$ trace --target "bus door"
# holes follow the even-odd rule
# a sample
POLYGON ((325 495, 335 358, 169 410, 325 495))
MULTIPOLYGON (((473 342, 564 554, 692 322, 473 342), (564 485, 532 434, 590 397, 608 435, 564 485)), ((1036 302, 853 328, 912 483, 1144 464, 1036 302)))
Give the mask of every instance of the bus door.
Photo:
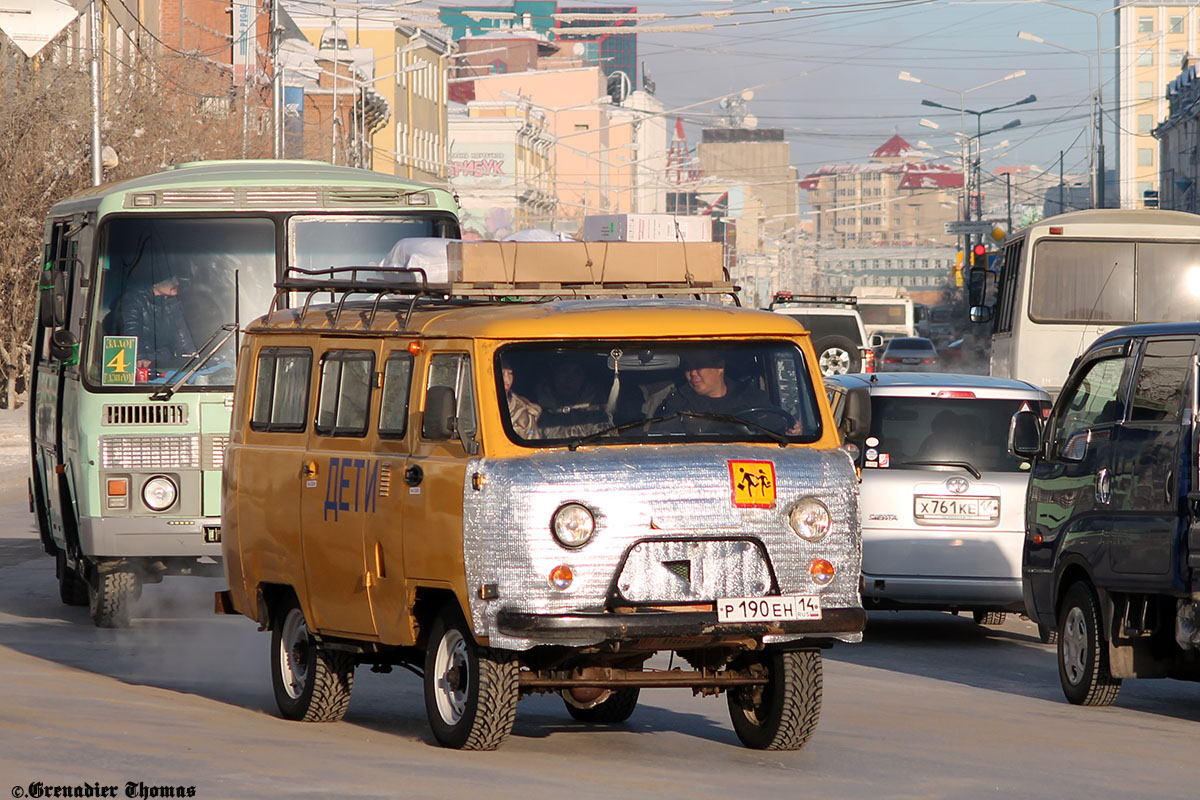
POLYGON ((367 556, 364 541, 367 520, 377 509, 378 462, 368 448, 367 431, 373 391, 376 349, 359 340, 328 340, 327 349, 319 356, 317 405, 314 424, 309 433, 301 497, 301 534, 304 566, 314 627, 328 631, 360 635, 375 635, 368 591, 367 556))
POLYGON ((81 260, 89 252, 93 225, 86 225, 83 215, 57 220, 52 223, 39 282, 39 304, 32 345, 32 365, 31 386, 33 394, 31 427, 33 468, 31 481, 41 539, 49 553, 63 546, 77 554, 79 547, 72 499, 75 495, 68 452, 75 441, 64 443, 64 410, 67 378, 78 381, 79 342, 81 337, 80 316, 72 313, 73 308, 86 307, 85 290, 81 283, 85 268, 81 260))

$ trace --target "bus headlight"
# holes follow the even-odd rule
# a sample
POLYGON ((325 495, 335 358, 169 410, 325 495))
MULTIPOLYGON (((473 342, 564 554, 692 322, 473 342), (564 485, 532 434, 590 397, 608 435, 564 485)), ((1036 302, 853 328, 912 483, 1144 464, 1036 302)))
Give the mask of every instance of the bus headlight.
POLYGON ((157 476, 147 480, 142 489, 142 500, 147 507, 154 511, 162 511, 171 507, 176 501, 178 494, 177 486, 170 478, 163 476, 157 476))
POLYGON ((551 530, 557 542, 564 547, 572 549, 582 547, 590 541, 595 529, 595 520, 591 511, 584 505, 577 503, 566 503, 554 512, 551 522, 551 530))
POLYGON ((802 538, 807 541, 814 542, 821 540, 828 534, 831 526, 831 516, 829 511, 823 503, 814 497, 804 497, 794 505, 789 513, 789 522, 794 531, 802 538))

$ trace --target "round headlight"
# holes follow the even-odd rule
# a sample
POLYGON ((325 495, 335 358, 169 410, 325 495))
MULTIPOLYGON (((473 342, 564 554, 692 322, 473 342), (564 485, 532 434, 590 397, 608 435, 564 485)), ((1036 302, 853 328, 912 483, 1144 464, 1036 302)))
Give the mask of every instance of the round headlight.
POLYGON ((576 548, 581 547, 589 542, 595 530, 595 523, 594 516, 588 508, 578 503, 567 503, 560 507, 554 514, 551 521, 551 527, 553 535, 560 545, 569 548, 576 548))
POLYGON ((147 481, 142 488, 142 498, 145 505, 152 510, 157 511, 166 510, 174 504, 177 498, 178 491, 176 485, 171 479, 163 476, 157 476, 147 481))
POLYGON ((831 516, 829 511, 823 503, 815 498, 807 497, 797 502, 792 508, 789 514, 789 522, 794 531, 803 539, 814 542, 824 538, 829 532, 831 525, 831 516))

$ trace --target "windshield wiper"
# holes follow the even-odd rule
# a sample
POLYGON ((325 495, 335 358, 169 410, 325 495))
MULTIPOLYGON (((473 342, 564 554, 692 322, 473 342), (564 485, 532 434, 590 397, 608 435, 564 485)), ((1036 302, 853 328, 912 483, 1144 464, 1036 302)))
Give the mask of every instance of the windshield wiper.
POLYGON ((226 344, 236 331, 238 326, 233 323, 226 323, 218 328, 196 352, 191 354, 186 362, 174 372, 172 376, 182 374, 174 383, 161 389, 148 398, 154 401, 167 401, 226 344))
POLYGON ((729 414, 706 412, 696 412, 684 410, 664 416, 619 424, 575 439, 568 444, 569 450, 574 451, 580 446, 611 434, 638 427, 665 422, 678 418, 693 418, 727 423, 752 428, 765 434, 779 444, 782 449, 790 443, 787 437, 754 422, 729 414))
POLYGON ((966 470, 977 480, 981 479, 982 475, 973 465, 965 461, 941 460, 918 460, 902 462, 901 466, 946 466, 957 467, 966 470))

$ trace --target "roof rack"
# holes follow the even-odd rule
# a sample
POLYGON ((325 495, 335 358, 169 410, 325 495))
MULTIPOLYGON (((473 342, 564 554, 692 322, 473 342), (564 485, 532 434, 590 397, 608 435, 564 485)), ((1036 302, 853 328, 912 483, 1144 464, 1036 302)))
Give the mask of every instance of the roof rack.
POLYGON ((306 317, 317 295, 328 291, 331 303, 337 297, 336 306, 330 316, 331 323, 336 326, 351 295, 374 296, 364 324, 371 326, 384 298, 407 300, 402 326, 407 329, 413 312, 420 302, 437 305, 492 304, 499 302, 541 302, 554 299, 639 298, 727 297, 739 306, 738 288, 729 279, 726 271, 724 281, 708 281, 637 283, 609 282, 598 283, 532 282, 472 282, 458 281, 430 284, 426 269, 414 267, 348 266, 312 270, 298 267, 288 267, 282 279, 275 283, 276 291, 270 307, 272 312, 282 309, 281 300, 291 293, 305 293, 305 299, 294 315, 297 323, 306 317))
POLYGON ((769 305, 769 311, 780 305, 791 304, 800 305, 804 304, 811 305, 829 305, 833 304, 855 306, 859 299, 852 295, 814 294, 797 294, 787 290, 781 290, 776 292, 769 305))

